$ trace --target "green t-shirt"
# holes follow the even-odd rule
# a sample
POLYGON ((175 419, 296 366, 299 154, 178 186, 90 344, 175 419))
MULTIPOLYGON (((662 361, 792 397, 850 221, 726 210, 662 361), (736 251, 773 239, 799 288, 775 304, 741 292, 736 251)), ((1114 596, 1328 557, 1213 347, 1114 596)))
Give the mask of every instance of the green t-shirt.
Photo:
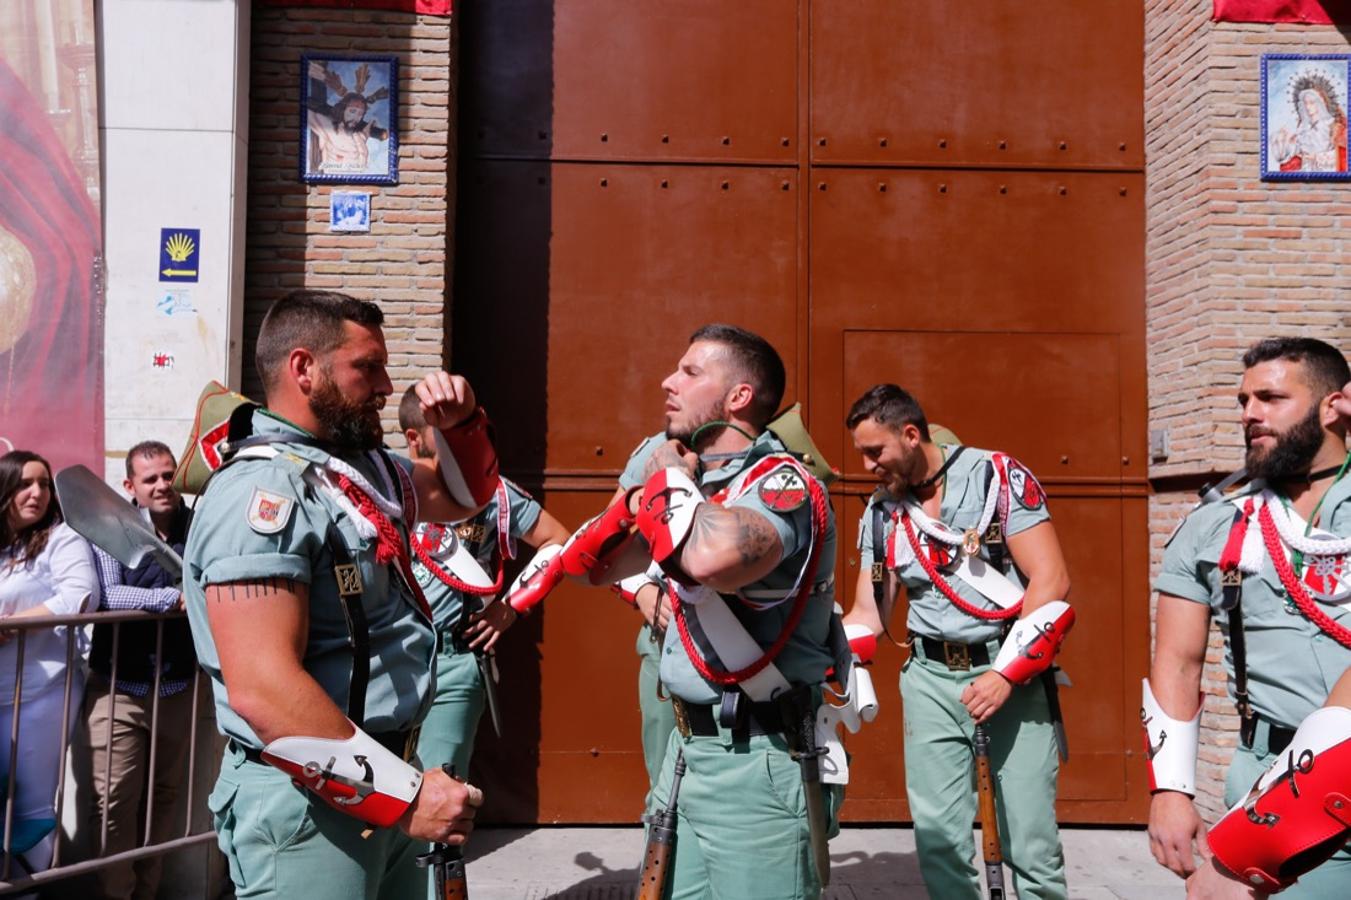
MULTIPOLYGON (((811 501, 784 513, 770 507, 754 485, 731 504, 756 511, 773 525, 784 547, 780 564, 762 580, 746 586, 741 591, 756 603, 755 607, 735 597, 725 597, 732 612, 762 648, 770 647, 780 635, 792 609, 794 597, 788 595, 796 582, 811 549, 811 501), (764 603, 780 601, 771 607, 756 608, 764 603)), ((828 511, 828 522, 814 581, 819 585, 831 584, 809 597, 805 613, 774 664, 791 683, 818 684, 833 661, 828 644, 829 622, 834 603, 835 528, 833 511, 828 511)), ((664 642, 660 674, 670 693, 692 703, 709 704, 717 702, 723 689, 698 674, 672 624, 664 642)), ((787 452, 777 437, 766 431, 740 456, 715 469, 704 471, 698 480, 707 497, 728 485, 737 475, 771 454, 787 452)), ((647 438, 632 455, 618 483, 625 488, 641 485, 647 460, 667 438, 660 434, 647 438)), ((724 668, 716 658, 708 661, 719 668, 724 668)), ((775 473, 768 470, 758 484, 775 473)))
MULTIPOLYGON (((1323 703, 1337 680, 1351 663, 1351 651, 1325 634, 1291 603, 1269 557, 1265 554, 1259 573, 1243 577, 1242 602, 1249 698, 1255 711, 1270 722, 1292 729, 1323 703)), ((1232 698, 1234 669, 1227 613, 1219 611, 1222 595, 1218 563, 1237 511, 1233 502, 1216 502, 1194 509, 1168 544, 1154 587, 1158 592, 1209 605, 1218 618, 1227 645, 1224 660, 1232 698)), ((1344 478, 1328 490, 1320 510, 1320 527, 1343 537, 1351 536, 1351 478, 1344 478)), ((1351 607, 1319 603, 1320 609, 1343 627, 1351 628, 1351 607)), ((1260 528, 1254 517, 1248 528, 1260 528)))
MULTIPOLYGON (((908 597, 907 630, 929 638, 971 644, 998 638, 1007 622, 975 618, 960 610, 933 584, 918 561, 911 559, 899 568, 896 574, 908 597)), ((960 533, 979 525, 992 481, 992 451, 966 447, 945 473, 939 520, 960 533)), ((1009 471, 1017 473, 1010 480, 1007 535, 1012 536, 1050 519, 1044 493, 1027 468, 1009 458, 1009 471)), ((873 538, 873 508, 881 502, 887 512, 883 547, 889 546, 896 526, 891 514, 900 504, 879 490, 870 499, 859 527, 861 571, 868 571, 874 561, 873 538)), ((1000 608, 954 575, 945 579, 962 599, 979 608, 992 610, 1000 608)), ((945 459, 956 450, 956 445, 942 445, 945 459)), ((988 561, 988 548, 982 543, 981 556, 988 561)), ((903 531, 896 540, 907 540, 903 531)))
MULTIPOLYGON (((444 555, 456 539, 464 543, 490 579, 495 578, 501 564, 499 524, 503 518, 499 498, 503 492, 507 497, 506 532, 509 550, 515 556, 517 543, 535 526, 542 508, 529 494, 506 478, 501 478, 502 491, 495 491, 487 506, 475 516, 458 523, 418 523, 413 530, 413 541, 434 542, 426 551, 432 560, 444 569, 444 555)), ((438 631, 455 628, 465 611, 466 594, 448 585, 424 565, 415 554, 413 565, 414 574, 431 608, 438 631)), ((478 612, 490 597, 474 596, 470 605, 469 613, 478 612)))
MULTIPOLYGON (((343 506, 303 478, 310 466, 323 466, 329 454, 308 445, 272 444, 278 453, 271 459, 240 459, 217 473, 198 502, 184 554, 184 592, 199 662, 212 681, 219 730, 242 744, 259 749, 263 744, 246 722, 231 708, 205 609, 204 589, 210 585, 266 578, 288 578, 309 586, 308 633, 302 665, 338 706, 346 711, 352 663, 349 633, 339 600, 333 560, 325 540, 330 522, 335 523, 359 571, 364 589, 360 599, 368 625, 371 654, 364 727, 369 733, 409 729, 423 717, 434 686, 435 637, 432 626, 390 566, 375 563, 375 541, 362 538, 343 506)), ((367 454, 353 454, 342 458, 385 496, 399 498, 401 492, 382 465, 367 454)), ((297 433, 297 429, 261 410, 254 415, 255 433, 297 433)), ((408 471, 411 463, 391 454, 389 458, 408 471)))

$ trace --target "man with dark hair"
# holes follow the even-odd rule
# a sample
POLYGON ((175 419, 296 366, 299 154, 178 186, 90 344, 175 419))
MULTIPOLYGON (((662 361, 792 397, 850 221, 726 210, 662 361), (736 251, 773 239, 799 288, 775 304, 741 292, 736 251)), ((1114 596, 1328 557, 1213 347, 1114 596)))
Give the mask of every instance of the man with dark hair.
MULTIPOLYGON (((562 544, 570 533, 531 496, 505 477, 500 477, 492 499, 477 515, 457 523, 418 522, 409 538, 414 552, 413 572, 430 605, 438 635, 435 694, 420 732, 418 755, 427 764, 452 763, 458 773, 467 774, 476 732, 496 670, 491 653, 501 634, 515 622, 516 614, 508 604, 496 599, 502 588, 506 561, 516 558, 519 541, 535 548, 562 544), (473 560, 477 567, 465 566, 463 559, 473 560)), ((437 451, 431 430, 425 423, 414 387, 407 389, 399 406, 399 423, 415 466, 436 467, 437 451)))
POLYGON ((1070 581, 1042 488, 1028 468, 1004 453, 930 441, 927 418, 914 398, 895 384, 875 385, 853 404, 846 421, 866 469, 882 483, 865 510, 860 529, 860 572, 846 626, 876 635, 886 629, 897 590, 907 591, 910 656, 902 670, 906 783, 921 872, 931 897, 976 899, 981 895, 971 825, 978 807, 972 785, 976 728, 985 728, 997 791, 1000 837, 1019 898, 1066 898, 1063 852, 1053 806, 1058 782, 1055 653, 1075 618, 1065 599, 1070 581), (876 594, 870 574, 874 563, 885 566, 884 589, 876 594))
POLYGON ((199 658, 215 692, 218 726, 229 739, 221 773, 209 803, 239 896, 387 898, 415 896, 426 882, 413 860, 429 841, 464 843, 482 793, 444 773, 436 760, 426 772, 414 765, 418 726, 432 698, 436 639, 431 613, 414 577, 407 533, 417 518, 453 522, 471 516, 488 501, 498 478, 485 415, 463 377, 432 372, 415 386, 422 416, 438 449, 437 465, 418 467, 383 450, 380 411, 393 388, 386 373, 387 354, 378 307, 341 294, 299 290, 277 301, 263 321, 256 358, 266 389, 266 407, 253 413, 253 436, 235 443, 233 455, 214 475, 200 501, 184 559, 184 587, 199 658))
MULTIPOLYGON (((104 819, 108 825, 100 855, 110 855, 137 848, 145 828, 139 817, 152 793, 150 842, 166 842, 182 824, 172 813, 187 775, 185 764, 189 753, 196 659, 187 620, 180 618, 156 622, 130 622, 95 625, 89 662, 91 671, 84 700, 95 807, 92 811, 91 833, 102 836, 104 819), (150 766, 152 736, 155 747, 154 771, 150 766)), ((172 485, 176 464, 171 450, 160 441, 142 441, 127 451, 125 489, 157 535, 181 555, 192 515, 172 485)), ((105 610, 140 610, 159 614, 182 609, 182 594, 177 581, 152 558, 130 570, 97 546, 92 546, 105 610)), ((156 854, 136 861, 105 866, 97 871, 99 892, 105 898, 154 897, 159 884, 163 857, 156 854)))
MULTIPOLYGON (((720 896, 743 898, 814 898, 820 895, 826 834, 831 824, 820 782, 808 781, 787 748, 802 752, 810 767, 818 764, 801 733, 812 733, 824 673, 836 662, 828 641, 834 598, 834 521, 823 487, 766 426, 783 397, 783 364, 764 339, 731 326, 707 326, 696 332, 675 370, 661 385, 666 397, 666 430, 635 450, 608 510, 580 530, 557 557, 562 571, 599 582, 635 571, 629 564, 634 546, 641 550, 636 571, 648 570, 625 584, 650 625, 662 626, 667 608, 674 627, 653 657, 674 710, 676 732, 644 734, 650 767, 653 741, 664 737, 668 743, 650 795, 650 808, 665 808, 670 801, 677 756, 687 766, 676 802, 679 814, 669 897, 704 895, 711 883, 720 896), (635 522, 642 541, 624 547, 635 522)), ((526 609, 540 594, 527 579, 507 595, 512 607, 526 609)), ((655 677, 639 702, 656 699, 655 677)))
MULTIPOLYGON (((1314 740, 1297 727, 1322 703, 1351 662, 1351 479, 1345 478, 1351 373, 1342 354, 1323 342, 1306 338, 1276 338, 1255 343, 1243 357, 1244 370, 1238 392, 1250 485, 1221 501, 1206 503, 1193 510, 1168 543, 1155 587, 1158 592, 1155 651, 1142 705, 1153 793, 1149 830, 1152 850, 1159 863, 1191 881, 1194 891, 1217 889, 1228 872, 1211 855, 1207 832, 1194 806, 1202 673, 1211 616, 1216 615, 1226 639, 1228 679, 1240 719, 1239 740, 1226 780, 1226 804, 1241 804, 1259 821, 1258 842, 1274 850, 1268 865, 1236 874, 1248 886, 1229 884, 1234 889, 1269 891, 1284 887, 1327 854, 1288 855, 1315 845, 1305 829, 1326 820, 1324 796, 1305 778, 1313 808, 1285 808, 1268 820, 1260 814, 1283 801, 1274 795, 1258 800, 1257 780, 1272 764, 1292 765, 1290 787, 1309 774, 1329 745, 1351 739, 1351 727, 1335 722, 1314 740)), ((1351 855, 1343 849, 1281 895, 1304 898, 1344 897, 1351 874, 1351 855)))

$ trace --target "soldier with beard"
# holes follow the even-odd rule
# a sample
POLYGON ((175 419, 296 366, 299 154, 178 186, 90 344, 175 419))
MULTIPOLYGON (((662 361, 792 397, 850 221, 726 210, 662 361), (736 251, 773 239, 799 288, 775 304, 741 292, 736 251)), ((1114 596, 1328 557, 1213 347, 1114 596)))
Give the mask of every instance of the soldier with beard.
MULTIPOLYGON (((1239 495, 1194 509, 1168 544, 1155 588, 1159 591, 1155 652, 1142 709, 1153 793, 1149 829, 1152 852, 1160 863, 1189 881, 1190 897, 1228 889, 1236 896, 1283 887, 1298 873, 1298 864, 1287 868, 1282 885, 1245 873, 1246 887, 1212 857, 1207 832, 1193 804, 1201 699, 1200 685, 1210 618, 1215 614, 1226 639, 1225 667, 1240 719, 1239 741, 1227 775, 1225 799, 1230 807, 1246 800, 1262 772, 1290 756, 1292 788, 1313 772, 1317 752, 1305 748, 1295 729, 1322 704, 1351 662, 1351 590, 1351 479, 1345 479, 1350 371, 1342 354, 1324 342, 1305 338, 1273 338, 1254 344, 1242 358, 1245 370, 1238 390, 1250 485, 1239 495)), ((1283 896, 1304 898, 1344 897, 1351 872, 1351 854, 1344 849, 1304 877, 1283 896)), ((1297 810, 1266 817, 1250 802, 1234 814, 1257 823, 1265 846, 1277 846, 1290 829, 1300 827, 1297 810)), ((1325 820, 1320 794, 1312 817, 1325 820)))
POLYGON ((436 643, 431 614, 412 574, 407 531, 417 519, 461 520, 486 504, 498 479, 485 416, 465 379, 437 371, 416 385, 423 417, 439 447, 439 469, 418 467, 383 450, 379 411, 391 390, 379 307, 332 292, 296 291, 277 302, 263 319, 255 358, 268 403, 253 416, 253 435, 213 477, 199 502, 184 558, 184 593, 200 664, 213 682, 218 726, 228 739, 219 779, 208 801, 238 897, 407 898, 425 891, 425 875, 413 862, 429 840, 459 844, 466 840, 482 793, 435 768, 423 772, 415 763, 417 728, 432 698, 436 643))

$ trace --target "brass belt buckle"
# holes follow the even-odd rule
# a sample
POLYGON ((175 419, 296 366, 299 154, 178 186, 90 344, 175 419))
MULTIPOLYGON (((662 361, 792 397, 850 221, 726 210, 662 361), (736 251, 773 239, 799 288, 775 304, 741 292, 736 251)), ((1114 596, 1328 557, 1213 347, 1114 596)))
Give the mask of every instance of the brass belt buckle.
POLYGON ((965 671, 970 670, 971 666, 970 653, 968 646, 964 644, 944 641, 943 645, 944 651, 944 661, 949 669, 965 671))
POLYGON ((363 590, 360 572, 356 564, 341 564, 334 567, 339 594, 345 597, 359 596, 363 590))
POLYGON ((671 696, 671 702, 672 704, 676 728, 683 738, 689 738, 691 734, 691 729, 687 711, 684 703, 679 697, 671 696))

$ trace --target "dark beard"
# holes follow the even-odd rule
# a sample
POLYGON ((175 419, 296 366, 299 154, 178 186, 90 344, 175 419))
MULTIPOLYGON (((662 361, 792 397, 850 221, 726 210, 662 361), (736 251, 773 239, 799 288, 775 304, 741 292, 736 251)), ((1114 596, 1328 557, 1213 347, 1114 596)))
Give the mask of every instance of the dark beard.
POLYGON ((715 440, 724 430, 724 426, 704 427, 710 423, 722 421, 726 418, 723 403, 719 401, 706 409, 691 425, 681 429, 674 429, 668 425, 666 432, 667 439, 675 440, 693 450, 699 450, 693 443, 696 432, 700 444, 705 446, 715 440))
POLYGON ((365 404, 349 402, 341 393, 331 380, 324 378, 321 384, 310 394, 310 408, 320 426, 325 439, 341 450, 364 451, 379 448, 383 443, 383 429, 379 415, 380 397, 365 404))
POLYGON ((1307 474, 1323 442, 1323 435, 1318 406, 1314 405, 1306 417, 1283 433, 1277 435, 1276 445, 1264 454, 1259 454, 1251 445, 1251 440, 1244 436, 1248 447, 1244 462, 1250 479, 1262 478, 1269 482, 1287 481, 1307 474))

